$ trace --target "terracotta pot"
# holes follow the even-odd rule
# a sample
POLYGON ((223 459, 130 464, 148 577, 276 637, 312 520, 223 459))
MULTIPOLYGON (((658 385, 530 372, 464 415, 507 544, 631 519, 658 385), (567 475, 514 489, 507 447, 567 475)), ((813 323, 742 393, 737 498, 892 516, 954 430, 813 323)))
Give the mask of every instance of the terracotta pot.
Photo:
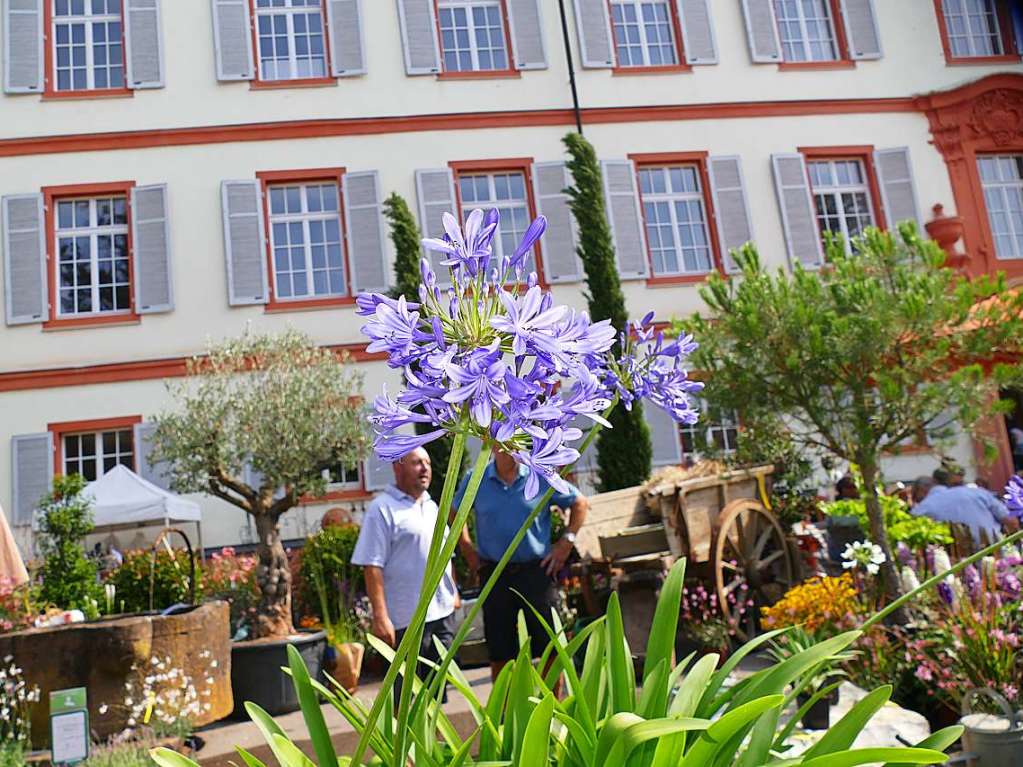
POLYGON ((349 693, 354 693, 358 688, 365 648, 362 643, 343 643, 331 646, 335 652, 331 674, 349 693))

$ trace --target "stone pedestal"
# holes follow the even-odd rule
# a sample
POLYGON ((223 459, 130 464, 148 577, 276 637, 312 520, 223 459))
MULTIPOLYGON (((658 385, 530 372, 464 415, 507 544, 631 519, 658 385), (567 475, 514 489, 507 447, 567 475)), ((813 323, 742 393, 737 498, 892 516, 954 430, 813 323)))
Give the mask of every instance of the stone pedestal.
POLYGON ((186 613, 170 616, 140 615, 48 628, 33 629, 0 636, 0 658, 10 655, 23 670, 28 686, 39 685, 42 702, 36 706, 32 718, 33 743, 37 747, 48 747, 48 696, 50 691, 75 687, 87 687, 90 722, 95 737, 102 739, 127 727, 128 710, 125 706, 126 683, 138 691, 145 676, 155 674, 154 658, 168 670, 175 668, 190 679, 199 696, 201 713, 191 719, 197 727, 226 717, 233 709, 230 675, 229 605, 225 602, 209 602, 186 613), (99 712, 105 703, 105 714, 99 712))

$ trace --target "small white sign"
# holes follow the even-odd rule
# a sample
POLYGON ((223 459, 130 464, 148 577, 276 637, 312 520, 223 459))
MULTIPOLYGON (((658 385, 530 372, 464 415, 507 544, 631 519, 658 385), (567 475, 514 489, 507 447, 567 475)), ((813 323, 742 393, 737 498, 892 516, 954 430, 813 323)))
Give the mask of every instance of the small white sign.
POLYGON ((87 716, 85 710, 77 710, 51 716, 52 751, 51 761, 55 764, 71 764, 85 760, 89 753, 88 730, 87 716))

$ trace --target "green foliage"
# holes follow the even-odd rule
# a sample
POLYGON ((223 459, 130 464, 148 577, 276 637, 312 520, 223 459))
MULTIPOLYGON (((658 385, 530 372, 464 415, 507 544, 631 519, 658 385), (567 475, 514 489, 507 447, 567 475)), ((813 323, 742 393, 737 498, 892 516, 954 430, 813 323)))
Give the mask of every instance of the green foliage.
POLYGON ((366 456, 370 436, 359 400, 362 375, 347 365, 345 356, 317 346, 306 336, 292 329, 277 335, 246 334, 209 347, 206 356, 190 359, 186 379, 167 384, 179 410, 157 415, 151 461, 169 463, 172 485, 176 492, 208 492, 255 515, 268 513, 275 517, 297 504, 302 495, 320 496, 327 490, 323 470, 338 465, 353 465, 366 456), (251 475, 259 478, 258 486, 248 485, 251 475))
POLYGON ((830 241, 827 250, 828 269, 767 272, 751 244, 734 253, 742 274, 738 278, 712 274, 701 293, 712 315, 691 317, 675 329, 693 333, 701 343, 691 362, 715 384, 705 392, 713 406, 736 411, 745 422, 765 415, 784 416, 799 446, 857 464, 863 475, 871 541, 881 546, 889 560, 883 568, 889 596, 897 594, 898 586, 877 498, 881 456, 923 433, 934 442, 950 438, 956 423, 969 430, 983 417, 1005 409, 992 400, 1000 384, 1019 377, 1018 368, 999 367, 991 377, 985 371, 992 359, 1012 358, 1023 345, 1023 294, 1008 292, 1003 276, 967 278, 944 266, 944 253, 935 243, 921 239, 911 223, 903 223, 896 234, 869 228, 853 242, 849 255, 840 239, 830 241))
POLYGON ((62 609, 78 608, 93 613, 101 591, 97 581, 96 564, 86 557, 83 540, 93 528, 91 500, 81 495, 86 483, 81 475, 75 474, 67 477, 59 476, 54 477, 52 492, 43 498, 40 505, 40 530, 39 544, 43 560, 39 598, 43 604, 51 604, 62 609))
MULTIPOLYGON (((948 524, 934 521, 924 516, 915 516, 910 513, 902 500, 893 496, 879 496, 888 538, 893 544, 902 543, 914 550, 920 550, 929 545, 950 545, 953 541, 948 524)), ((857 499, 845 499, 826 503, 822 507, 825 514, 829 516, 845 516, 856 517, 864 534, 869 535, 869 521, 864 501, 857 499)))
MULTIPOLYGON (((613 240, 606 214, 601 170, 593 146, 579 134, 569 133, 562 139, 569 153, 568 167, 572 175, 573 186, 566 190, 579 234, 578 254, 586 274, 588 310, 593 320, 610 319, 615 329, 624 330, 628 316, 617 265, 613 240)), ((613 429, 600 431, 597 442, 597 461, 599 469, 598 489, 603 492, 642 484, 650 474, 652 451, 649 429, 643 417, 641 403, 635 402, 631 410, 616 408, 609 418, 613 429)))
POLYGON ((300 572, 304 590, 303 597, 305 604, 320 606, 321 618, 326 626, 336 623, 352 610, 355 597, 364 590, 363 569, 351 563, 360 528, 354 525, 332 525, 307 538, 301 556, 300 572), (324 585, 322 601, 317 586, 318 582, 324 585))
MULTIPOLYGON (((178 603, 187 603, 189 599, 189 584, 190 566, 187 552, 179 549, 174 550, 158 549, 154 552, 143 550, 130 551, 125 554, 123 563, 105 581, 115 587, 114 605, 118 612, 143 612, 151 610, 161 610, 178 603), (152 603, 149 597, 152 583, 152 603)), ((203 571, 196 556, 196 598, 203 594, 203 571)))
MULTIPOLYGON (((453 767, 499 763, 527 766, 555 763, 561 767, 595 767, 608 764, 636 767, 759 767, 773 762, 797 715, 784 708, 787 702, 859 637, 852 631, 797 652, 782 662, 751 674, 735 687, 725 687, 726 678, 744 656, 757 649, 763 638, 746 645, 717 671, 713 654, 690 667, 690 658, 675 666, 671 660, 684 562, 673 569, 657 607, 646 655, 648 663, 641 694, 635 696, 636 683, 615 594, 608 613, 569 640, 557 624, 546 626, 551 641, 540 663, 534 667, 526 642, 517 658, 502 670, 486 703, 478 699, 458 666, 450 666, 447 681, 467 702, 478 727, 465 739, 444 712, 438 696, 426 694, 427 684, 411 680, 416 703, 407 722, 387 722, 367 733, 377 764, 390 767, 407 764, 397 740, 407 735, 415 743, 415 764, 453 767), (553 695, 553 687, 563 673, 568 695, 561 701, 553 695), (581 671, 577 671, 576 656, 582 656, 581 671)), ((807 754, 783 762, 789 767, 895 762, 907 764, 930 764, 944 761, 946 756, 930 747, 855 749, 851 745, 891 692, 881 687, 839 720, 807 754)), ((365 707, 342 688, 310 679, 298 652, 290 652, 291 673, 319 764, 351 765, 349 758, 337 756, 315 695, 321 694, 358 732, 364 730, 365 707)), ((250 704, 247 709, 281 764, 309 766, 287 734, 264 711, 250 704)), ((159 767, 190 767, 190 763, 162 748, 152 752, 159 767)), ((945 749, 962 729, 956 727, 927 743, 945 749)), ((372 639, 383 656, 393 658, 394 650, 372 639)))

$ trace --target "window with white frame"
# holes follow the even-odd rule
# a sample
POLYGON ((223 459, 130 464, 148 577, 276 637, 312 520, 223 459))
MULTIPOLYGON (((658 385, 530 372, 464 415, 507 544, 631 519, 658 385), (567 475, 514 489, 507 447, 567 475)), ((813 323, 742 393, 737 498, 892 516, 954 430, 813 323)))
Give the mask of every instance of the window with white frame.
POLYGON ((712 256, 705 204, 699 169, 695 164, 663 167, 641 167, 639 171, 640 189, 653 272, 657 276, 706 273, 712 269, 712 256))
POLYGON ((711 410, 705 401, 701 401, 699 408, 701 413, 699 421, 694 424, 683 424, 679 425, 683 463, 697 462, 706 452, 713 452, 722 455, 733 455, 737 447, 738 435, 738 415, 733 412, 725 414, 711 410))
POLYGON ((860 159, 811 161, 807 163, 808 172, 822 239, 827 231, 843 237, 848 252, 851 247, 852 239, 862 233, 863 229, 875 223, 866 171, 863 163, 860 159))
POLYGON ((52 32, 54 84, 55 91, 91 90, 121 88, 125 87, 122 15, 121 0, 47 0, 53 3, 52 32))
POLYGON ((79 474, 88 482, 94 481, 117 465, 123 465, 134 471, 133 429, 129 428, 93 432, 66 434, 61 435, 63 455, 63 475, 79 474))
POLYGON ((829 0, 774 0, 777 25, 783 49, 783 57, 786 62, 803 62, 832 61, 838 59, 834 21, 829 0))
POLYGON ((323 12, 321 0, 256 0, 255 8, 260 79, 270 81, 317 78, 328 76, 323 12))
MULTIPOLYGON (((491 209, 496 208, 500 214, 499 236, 494 241, 494 257, 499 260, 506 255, 511 256, 515 251, 529 225, 531 215, 525 176, 519 171, 487 173, 462 173, 458 177, 461 205, 465 215, 473 208, 491 209)), ((536 269, 532 252, 526 259, 525 274, 536 269)))
POLYGON ((346 295, 346 287, 341 233, 338 185, 333 182, 318 182, 305 184, 271 185, 268 190, 270 213, 270 233, 274 278, 274 295, 279 300, 305 299, 346 295))
POLYGON ((123 196, 106 196, 98 198, 64 199, 56 201, 55 235, 58 257, 56 265, 58 292, 58 317, 67 317, 124 312, 131 310, 127 199, 123 196))
POLYGON ((996 0, 942 0, 942 9, 951 55, 958 58, 993 56, 1004 54, 1002 36, 996 0))
POLYGON ((333 491, 354 490, 361 488, 360 473, 360 468, 358 463, 350 465, 339 464, 324 470, 323 476, 327 481, 329 489, 333 491))
POLYGON ((980 156, 977 161, 997 259, 1023 259, 1023 155, 1003 155, 999 156, 980 156))
POLYGON ((440 32, 445 71, 454 72, 503 70, 508 68, 509 62, 505 33, 503 10, 500 0, 439 0, 438 8, 440 32))
POLYGON ((670 66, 678 63, 678 53, 673 26, 672 13, 669 0, 612 0, 611 7, 613 31, 618 67, 670 66))

